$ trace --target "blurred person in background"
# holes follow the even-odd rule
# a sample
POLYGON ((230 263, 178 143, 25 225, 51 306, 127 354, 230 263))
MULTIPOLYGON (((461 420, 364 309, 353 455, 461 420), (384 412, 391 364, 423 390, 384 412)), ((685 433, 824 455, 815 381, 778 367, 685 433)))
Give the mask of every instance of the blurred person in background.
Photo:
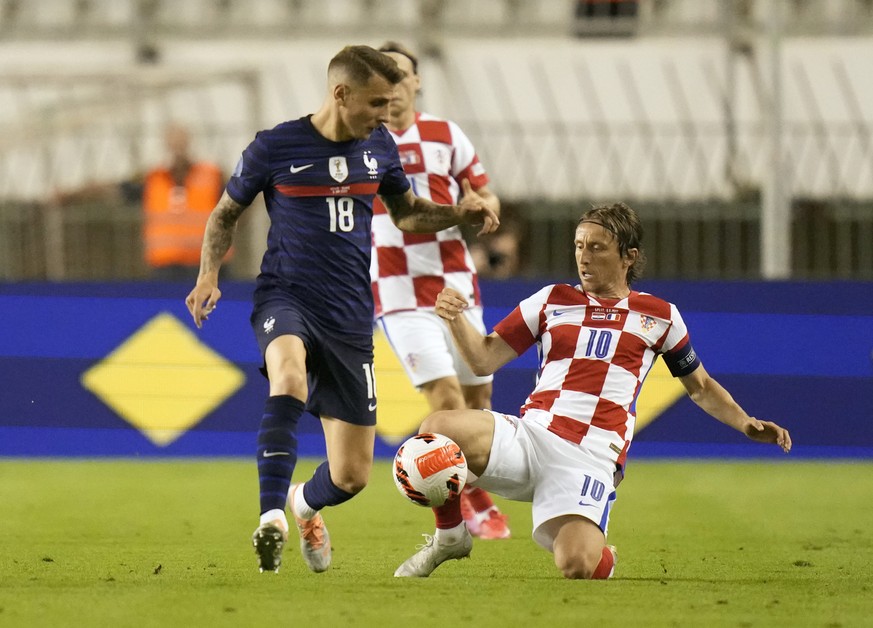
POLYGON ((262 370, 269 379, 269 395, 260 419, 256 455, 259 481, 260 521, 251 539, 262 571, 278 571, 289 532, 286 506, 296 522, 302 558, 313 572, 324 572, 331 564, 331 541, 320 510, 349 501, 367 485, 373 464, 377 400, 373 359, 373 298, 369 273, 372 244, 371 225, 374 197, 379 194, 391 219, 404 231, 433 233, 461 223, 481 223, 483 235, 497 228, 499 221, 495 212, 474 192, 457 204, 440 204, 414 195, 401 165, 397 147, 384 126, 395 87, 406 76, 393 59, 368 46, 347 46, 329 61, 326 98, 317 112, 258 133, 243 153, 205 228, 198 280, 185 301, 198 329, 214 311, 221 294, 218 285, 220 264, 231 243, 239 217, 261 192, 271 222, 250 318, 263 358, 262 370), (298 456, 297 425, 305 410, 320 418, 328 456, 308 481, 290 485, 298 456))
POLYGON ((470 244, 470 252, 481 278, 496 279, 508 279, 517 277, 520 271, 520 228, 502 215, 500 231, 470 244))
POLYGON ((224 178, 219 168, 214 164, 193 159, 190 149, 190 133, 180 125, 170 125, 165 132, 165 143, 169 156, 167 163, 150 170, 144 178, 142 197, 144 216, 143 234, 145 260, 151 271, 152 278, 171 281, 194 280, 199 267, 202 239, 207 219, 221 196, 224 186, 224 178))
POLYGON ((151 279, 167 281, 185 281, 195 279, 198 270, 203 232, 209 215, 221 196, 224 186, 224 177, 218 166, 207 161, 199 161, 192 156, 190 132, 184 127, 173 122, 165 128, 163 137, 167 156, 166 162, 149 170, 144 174, 119 183, 91 184, 74 191, 59 192, 54 195, 53 202, 63 206, 87 203, 100 203, 120 206, 137 204, 142 207, 142 238, 145 262, 151 279))
MULTIPOLYGON (((433 311, 433 304, 439 291, 446 286, 455 288, 474 304, 464 313, 476 328, 485 331, 476 269, 460 228, 456 226, 434 234, 403 233, 393 223, 384 206, 376 199, 372 226, 374 250, 371 266, 376 319, 413 385, 425 395, 431 411, 470 408, 491 408, 492 376, 478 376, 472 373, 453 344, 447 326, 433 311)), ((500 210, 500 201, 487 186, 489 180, 472 143, 456 124, 416 110, 416 99, 421 87, 417 57, 402 44, 388 41, 378 49, 396 61, 406 75, 396 88, 389 107, 388 129, 397 145, 404 171, 415 193, 440 203, 457 203, 459 198, 474 191, 497 214, 500 210)), ((489 495, 481 489, 469 487, 462 492, 461 503, 467 527, 473 535, 485 539, 510 538, 507 516, 501 513, 489 495)))
MULTIPOLYGON (((454 410, 434 413, 424 420, 420 431, 444 434, 460 445, 468 464, 468 480, 509 499, 532 502, 533 539, 553 554, 556 567, 568 579, 606 579, 612 576, 616 560, 615 547, 606 544, 607 526, 634 433, 636 397, 659 355, 693 401, 709 415, 757 442, 776 444, 788 454, 792 444, 788 431, 776 424, 750 417, 723 387, 708 374, 692 346, 686 325, 674 304, 630 288, 643 271, 642 227, 636 213, 623 203, 593 207, 582 215, 573 234, 579 285, 551 284, 524 300, 486 336, 462 315, 469 305, 466 295, 447 287, 440 293, 434 309, 448 323, 453 337, 473 371, 482 375, 494 372, 536 344, 540 363, 538 380, 521 410, 521 418, 484 410, 454 410)), ((436 531, 419 551, 397 568, 396 577, 426 577, 445 561, 469 557, 473 542, 463 522, 458 498, 434 509, 436 531)))

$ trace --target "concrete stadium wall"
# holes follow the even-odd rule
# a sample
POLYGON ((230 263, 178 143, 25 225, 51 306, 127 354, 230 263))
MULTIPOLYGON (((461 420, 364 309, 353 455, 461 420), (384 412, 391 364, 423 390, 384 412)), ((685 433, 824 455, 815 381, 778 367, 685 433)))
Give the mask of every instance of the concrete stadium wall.
MULTIPOLYGON (((200 331, 195 330, 183 302, 189 286, 156 284, 0 284, 0 456, 251 456, 267 387, 249 323, 251 284, 226 283, 220 307, 200 331)), ((751 414, 790 428, 796 445, 793 457, 873 457, 873 283, 708 283, 642 282, 638 287, 677 303, 691 330, 692 340, 706 367, 751 414)), ((674 379, 653 371, 638 402, 639 430, 629 457, 652 456, 778 457, 776 448, 757 445, 709 418, 684 396, 674 379)), ((379 379, 379 435, 376 455, 390 457, 405 435, 413 433, 427 408, 386 353, 388 345, 377 338, 377 375, 379 379)), ((515 414, 534 383, 537 360, 532 350, 497 373, 494 390, 494 409, 515 414)), ((487 326, 491 326, 543 283, 483 282, 487 326)), ((302 455, 324 455, 319 421, 307 415, 301 423, 300 447, 302 455)))
MULTIPOLYGON (((737 65, 734 82, 728 79, 726 45, 722 39, 689 37, 606 40, 538 39, 447 40, 441 60, 423 59, 423 109, 457 120, 472 136, 500 194, 507 198, 567 199, 580 197, 693 198, 728 197, 735 192, 736 178, 751 190, 758 187, 771 162, 765 124, 771 101, 766 47, 737 65), (726 119, 726 103, 733 103, 733 121, 726 119), (728 164, 736 150, 740 164, 728 164)), ((784 41, 783 77, 789 190, 797 196, 871 197, 873 191, 871 138, 873 119, 873 83, 867 79, 873 60, 873 42, 868 38, 791 38, 784 41)), ((168 41, 162 46, 160 63, 153 66, 136 65, 132 48, 124 42, 21 42, 0 44, 0 72, 51 74, 156 70, 209 73, 238 67, 259 73, 263 128, 316 110, 325 94, 325 64, 347 41, 325 39, 289 41, 168 41)), ((226 134, 220 154, 209 155, 229 171, 254 133, 245 99, 221 87, 203 97, 140 104, 144 121, 155 140, 143 145, 140 157, 147 164, 164 158, 157 127, 166 116, 201 125, 207 117, 214 121, 209 132, 226 134)), ((59 177, 70 187, 101 176, 76 164, 62 164, 40 177, 26 171, 42 153, 26 157, 33 146, 21 141, 5 158, 9 185, 28 187, 14 190, 18 197, 45 194, 48 175, 59 177)), ((33 124, 76 102, 69 94, 59 104, 50 101, 51 84, 31 84, 22 96, 9 93, 0 79, 0 125, 13 130, 26 120, 33 124)), ((91 128, 85 119, 76 123, 98 136, 108 116, 98 107, 91 128)), ((386 32, 384 38, 361 42, 377 45, 387 38, 403 38, 403 33, 386 32)))

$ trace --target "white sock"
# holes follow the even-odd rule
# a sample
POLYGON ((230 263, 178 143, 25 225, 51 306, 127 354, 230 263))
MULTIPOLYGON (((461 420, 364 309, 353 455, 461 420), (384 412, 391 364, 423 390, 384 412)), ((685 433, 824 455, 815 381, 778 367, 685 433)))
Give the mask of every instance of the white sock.
POLYGON ((461 541, 467 532, 464 522, 450 529, 441 529, 437 528, 434 536, 437 540, 438 543, 446 545, 453 545, 461 541))
POLYGON ((278 520, 286 533, 288 530, 288 522, 284 510, 280 509, 273 509, 263 513, 260 517, 260 524, 271 522, 278 520))
POLYGON ((301 519, 307 520, 312 518, 319 512, 312 508, 306 501, 303 492, 303 488, 304 484, 300 484, 295 493, 292 502, 292 514, 301 519))

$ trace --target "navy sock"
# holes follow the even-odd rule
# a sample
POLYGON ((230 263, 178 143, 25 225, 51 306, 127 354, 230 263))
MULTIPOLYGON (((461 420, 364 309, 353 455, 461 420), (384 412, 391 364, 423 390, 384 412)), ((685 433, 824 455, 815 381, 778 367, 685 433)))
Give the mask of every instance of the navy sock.
POLYGON ((260 506, 262 514, 271 509, 284 509, 293 471, 297 460, 297 424, 305 406, 302 401, 287 395, 280 395, 267 398, 258 434, 257 458, 260 492, 260 506))
POLYGON ((316 470, 311 479, 304 484, 303 489, 303 495, 306 502, 310 507, 316 510, 320 510, 326 506, 335 506, 351 499, 355 494, 344 491, 335 485, 331 479, 329 468, 329 463, 325 460, 316 470))

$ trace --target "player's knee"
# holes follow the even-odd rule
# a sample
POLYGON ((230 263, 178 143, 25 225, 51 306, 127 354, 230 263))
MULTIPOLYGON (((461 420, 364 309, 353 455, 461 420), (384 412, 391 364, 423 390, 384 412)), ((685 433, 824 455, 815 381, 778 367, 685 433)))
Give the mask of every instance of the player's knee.
POLYGON ((430 414, 423 422, 420 427, 419 432, 432 432, 442 434, 451 438, 454 438, 451 427, 452 425, 452 419, 455 413, 451 410, 442 410, 430 414))
POLYGON ((573 555, 567 555, 560 558, 556 555, 555 560, 556 565, 566 579, 591 579, 594 574, 597 564, 584 555, 575 554, 573 555))
POLYGON ((575 565, 562 570, 562 575, 567 579, 581 579, 586 580, 592 578, 593 572, 592 570, 586 569, 582 566, 575 566, 575 565))
POLYGON ((270 372, 270 395, 289 395, 299 399, 306 399, 308 396, 308 387, 306 374, 302 373, 295 369, 281 369, 276 372, 270 372))

